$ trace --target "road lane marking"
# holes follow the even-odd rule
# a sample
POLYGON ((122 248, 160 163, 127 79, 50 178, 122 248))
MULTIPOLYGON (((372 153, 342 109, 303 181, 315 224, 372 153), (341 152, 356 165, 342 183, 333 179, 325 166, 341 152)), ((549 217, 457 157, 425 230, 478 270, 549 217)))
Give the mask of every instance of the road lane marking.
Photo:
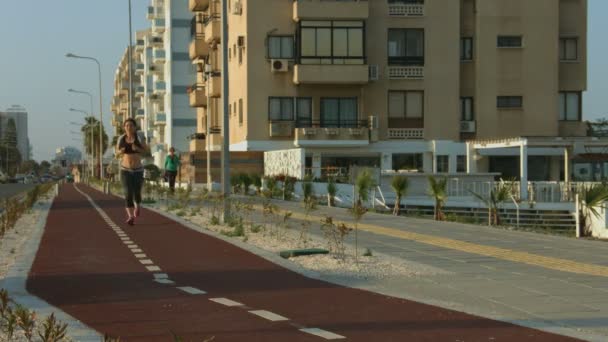
POLYGON ((140 253, 142 254, 134 254, 136 258, 141 259, 141 258, 145 258, 147 257, 146 254, 140 253))
POLYGON ((244 304, 225 298, 211 298, 208 300, 230 307, 241 306, 245 305, 244 304))
POLYGON ((164 273, 157 273, 153 274, 154 278, 157 279, 166 279, 168 278, 168 274, 164 273))
POLYGON ((163 284, 171 285, 175 284, 175 282, 169 279, 155 279, 154 281, 158 283, 163 284))
POLYGON ((146 265, 153 265, 153 261, 149 259, 142 259, 144 260, 139 260, 141 264, 146 265))
POLYGON ((345 339, 345 337, 328 331, 317 328, 305 328, 303 329, 298 329, 302 332, 321 337, 327 340, 345 339))
POLYGON ((193 287, 187 286, 185 287, 178 287, 176 288, 184 292, 194 295, 206 294, 206 292, 202 290, 193 287))
POLYGON ((146 269, 151 272, 161 271, 160 267, 156 266, 146 266, 146 269))
POLYGON ((248 312, 250 313, 273 322, 276 321, 285 321, 290 320, 287 318, 279 315, 269 311, 263 310, 253 310, 248 312))

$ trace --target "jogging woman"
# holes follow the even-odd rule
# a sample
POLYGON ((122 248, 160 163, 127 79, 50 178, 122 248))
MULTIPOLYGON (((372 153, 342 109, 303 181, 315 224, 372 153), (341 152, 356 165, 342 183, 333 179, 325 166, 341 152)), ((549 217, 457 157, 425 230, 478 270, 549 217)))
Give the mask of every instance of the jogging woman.
POLYGON ((176 177, 180 163, 179 157, 175 155, 175 148, 171 147, 165 161, 165 171, 171 194, 174 193, 175 187, 175 183, 176 177))
POLYGON ((136 217, 140 216, 141 195, 144 169, 142 163, 142 155, 148 151, 148 147, 144 139, 138 136, 136 121, 130 118, 125 121, 123 126, 125 133, 119 137, 117 144, 117 154, 121 160, 120 165, 120 176, 126 200, 127 224, 134 225, 136 217))

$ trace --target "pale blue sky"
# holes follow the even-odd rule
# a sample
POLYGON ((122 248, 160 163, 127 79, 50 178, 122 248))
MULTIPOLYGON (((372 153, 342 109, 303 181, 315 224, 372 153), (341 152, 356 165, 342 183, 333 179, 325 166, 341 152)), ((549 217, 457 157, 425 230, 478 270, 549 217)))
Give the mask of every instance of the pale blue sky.
MULTIPOLYGON (((80 142, 72 140, 75 136, 70 131, 79 129, 68 122, 82 120, 82 115, 67 111, 71 107, 89 110, 89 97, 67 93, 68 88, 88 90, 97 96, 98 92, 96 65, 92 62, 64 58, 66 52, 93 56, 99 59, 102 65, 104 120, 106 130, 110 128, 110 103, 113 90, 114 71, 121 56, 128 44, 127 0, 0 0, 0 111, 13 104, 25 105, 29 112, 29 132, 36 160, 50 159, 57 147, 69 145, 80 147, 80 142)), ((608 32, 608 21, 604 17, 608 12, 608 0, 589 0, 589 75, 588 90, 584 96, 584 119, 593 119, 608 115, 608 46, 605 42, 605 36, 608 32)), ((133 0, 134 31, 148 26, 145 16, 149 0, 133 0)))

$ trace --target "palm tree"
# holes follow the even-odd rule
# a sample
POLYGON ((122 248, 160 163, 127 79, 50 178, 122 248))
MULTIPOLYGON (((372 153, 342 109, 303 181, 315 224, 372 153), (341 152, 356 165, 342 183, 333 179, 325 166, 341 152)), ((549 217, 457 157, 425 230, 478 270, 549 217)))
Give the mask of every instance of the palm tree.
POLYGON ((409 179, 404 176, 394 176, 391 182, 391 186, 396 196, 393 214, 394 215, 398 216, 400 212, 401 200, 406 194, 407 190, 409 186, 409 179))
POLYGON ((579 190, 579 213, 580 225, 582 229, 582 234, 586 236, 590 235, 590 224, 589 219, 591 215, 595 216, 597 219, 601 215, 598 209, 604 207, 604 202, 608 201, 608 185, 604 184, 593 184, 595 185, 585 186, 579 190))
POLYGON ((328 206, 331 207, 335 206, 335 198, 337 194, 337 186, 334 178, 330 177, 328 180, 327 186, 328 206))
POLYGON ((483 195, 470 191, 472 195, 484 202, 486 206, 490 209, 490 219, 491 225, 495 225, 497 226, 501 224, 499 210, 503 202, 507 201, 513 192, 514 183, 508 183, 500 182, 497 187, 492 189, 489 194, 488 197, 484 197, 483 195))
MULTIPOLYGON (((108 143, 109 139, 105 131, 102 126, 102 148, 100 149, 100 144, 99 138, 100 128, 99 121, 95 117, 90 116, 85 119, 86 123, 82 126, 81 131, 83 133, 83 137, 85 145, 87 151, 93 151, 94 160, 98 163, 99 161, 100 150, 101 150, 102 156, 104 155, 108 148, 108 143)), ((97 165, 98 169, 101 166, 97 165)))
POLYGON ((355 220, 355 261, 358 262, 358 225, 363 216, 368 210, 363 206, 363 203, 368 201, 369 197, 369 193, 374 184, 373 178, 371 172, 365 168, 357 177, 355 183, 356 194, 356 198, 353 199, 354 203, 354 207, 351 211, 355 220))
POLYGON ((447 199, 447 178, 443 178, 438 180, 433 176, 428 176, 429 184, 429 195, 433 197, 435 201, 435 206, 434 219, 438 221, 442 221, 446 218, 442 210, 445 203, 447 199))

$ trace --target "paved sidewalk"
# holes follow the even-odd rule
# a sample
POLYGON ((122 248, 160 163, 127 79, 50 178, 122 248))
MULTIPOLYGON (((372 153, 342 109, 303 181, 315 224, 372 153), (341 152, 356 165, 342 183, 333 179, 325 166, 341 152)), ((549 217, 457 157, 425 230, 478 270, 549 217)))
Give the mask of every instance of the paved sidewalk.
MULTIPOLYGON (((484 316, 599 341, 608 341, 608 242, 584 240, 516 231, 498 229, 481 226, 418 219, 371 213, 364 215, 359 236, 359 245, 371 249, 375 252, 439 268, 452 274, 417 278, 388 279, 369 288, 387 294, 434 304, 484 316)), ((314 214, 314 221, 328 215, 339 221, 349 222, 351 227, 353 220, 346 209, 320 207, 314 214)), ((284 210, 293 211, 296 219, 303 219, 303 209, 301 203, 274 201, 284 210)), ((321 236, 320 231, 316 230, 314 234, 321 236)), ((353 242, 352 233, 349 242, 353 242)))
POLYGON ((41 245, 28 280, 28 290, 101 332, 123 337, 120 341, 169 341, 169 331, 173 331, 189 340, 200 341, 215 335, 215 341, 322 341, 326 339, 341 338, 351 341, 568 341, 573 339, 405 300, 339 286, 303 277, 221 240, 193 231, 161 215, 145 210, 136 227, 123 225, 124 213, 122 200, 79 186, 90 196, 91 202, 72 185, 64 185, 50 212, 41 245))

